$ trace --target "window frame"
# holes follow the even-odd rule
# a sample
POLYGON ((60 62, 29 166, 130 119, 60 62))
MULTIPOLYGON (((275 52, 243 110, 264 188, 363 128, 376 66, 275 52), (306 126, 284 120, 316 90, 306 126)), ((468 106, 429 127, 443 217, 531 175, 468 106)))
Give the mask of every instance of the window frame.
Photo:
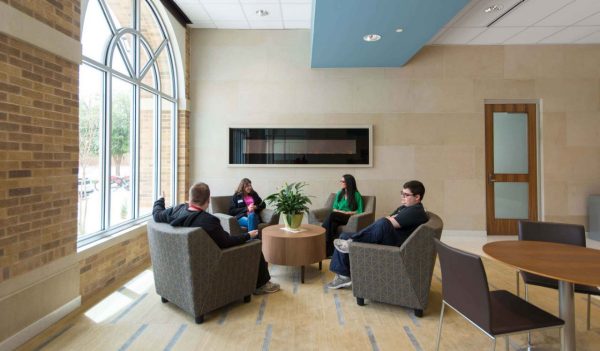
MULTIPOLYGON (((143 89, 154 96, 153 137, 153 164, 152 199, 157 199, 161 186, 161 148, 162 104, 164 98, 171 106, 171 117, 170 121, 171 139, 170 202, 175 204, 177 188, 178 130, 178 74, 172 42, 164 22, 152 0, 132 0, 133 20, 134 28, 125 27, 117 28, 111 16, 111 12, 104 0, 91 0, 98 3, 112 36, 105 49, 103 63, 83 55, 81 66, 85 65, 99 72, 102 76, 102 91, 101 114, 99 124, 99 138, 100 146, 98 154, 100 171, 100 231, 77 235, 77 246, 81 247, 139 224, 148 220, 151 214, 140 215, 140 203, 139 199, 140 185, 139 156, 138 152, 140 145, 140 97, 143 89), (131 171, 130 178, 130 187, 131 215, 129 219, 115 225, 110 226, 111 194, 110 180, 112 166, 111 151, 111 125, 112 107, 112 82, 115 77, 131 84, 133 93, 131 104, 129 159, 131 171), (161 44, 153 51, 149 41, 143 35, 141 29, 141 7, 143 3, 147 5, 157 24, 163 38, 161 44), (160 69, 158 62, 159 56, 166 50, 172 96, 161 91, 160 69), (132 56, 134 62, 129 62, 121 38, 126 35, 133 35, 132 56), (130 75, 124 74, 113 67, 113 54, 120 54, 130 75), (154 87, 142 82, 146 74, 152 74, 154 78, 154 87), (144 48, 149 55, 147 63, 142 67, 140 57, 144 48)), ((78 198, 78 210, 82 199, 78 198)))

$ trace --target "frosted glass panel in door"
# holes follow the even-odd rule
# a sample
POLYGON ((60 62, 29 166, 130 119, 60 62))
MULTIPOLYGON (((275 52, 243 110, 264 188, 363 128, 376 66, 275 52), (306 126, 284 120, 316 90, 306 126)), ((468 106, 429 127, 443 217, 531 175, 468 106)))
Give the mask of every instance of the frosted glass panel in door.
POLYGON ((493 126, 494 153, 493 157, 494 161, 494 174, 528 174, 527 113, 518 113, 494 112, 493 117, 494 128, 493 126))
POLYGON ((494 183, 494 198, 495 218, 500 219, 528 219, 528 201, 529 187, 528 183, 504 182, 494 183))

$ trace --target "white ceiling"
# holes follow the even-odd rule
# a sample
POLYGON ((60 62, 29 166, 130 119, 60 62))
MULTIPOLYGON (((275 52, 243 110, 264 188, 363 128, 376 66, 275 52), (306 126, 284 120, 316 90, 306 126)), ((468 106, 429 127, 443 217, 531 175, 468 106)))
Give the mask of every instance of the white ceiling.
POLYGON ((575 44, 600 43, 600 0, 473 0, 431 40, 429 44, 452 45, 502 45, 525 44, 575 44), (502 9, 486 13, 484 9, 497 4, 502 9), (488 25, 501 16, 492 26, 488 25))
POLYGON ((286 29, 311 28, 312 8, 312 0, 174 0, 192 22, 190 27, 195 28, 238 29, 286 29), (265 10, 270 13, 266 16, 257 15, 257 10, 265 10))
MULTIPOLYGON (((429 44, 452 45, 568 44, 600 43, 600 0, 473 0, 431 40, 429 44), (485 9, 496 4, 501 9, 485 13, 485 9), (509 12, 489 27, 489 24, 507 12, 509 12)), ((312 0, 174 0, 192 22, 191 28, 242 29, 287 29, 310 28, 312 15, 312 0), (259 16, 256 11, 260 9, 269 11, 269 16, 259 16)))

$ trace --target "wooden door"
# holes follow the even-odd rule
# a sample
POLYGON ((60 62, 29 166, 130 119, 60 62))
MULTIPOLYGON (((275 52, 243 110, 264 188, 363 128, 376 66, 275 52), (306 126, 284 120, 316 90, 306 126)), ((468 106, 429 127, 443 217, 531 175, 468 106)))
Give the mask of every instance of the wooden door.
POLYGON ((520 219, 537 220, 537 177, 536 104, 485 104, 486 167, 486 207, 487 235, 517 235, 517 224, 520 219))

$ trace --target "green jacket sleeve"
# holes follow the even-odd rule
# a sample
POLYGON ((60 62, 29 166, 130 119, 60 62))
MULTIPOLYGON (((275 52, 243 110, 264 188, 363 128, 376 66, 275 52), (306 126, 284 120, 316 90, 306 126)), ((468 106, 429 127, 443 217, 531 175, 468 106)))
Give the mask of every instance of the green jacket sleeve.
POLYGON ((357 204, 357 208, 356 213, 359 214, 364 212, 363 204, 363 200, 361 195, 358 191, 356 192, 355 193, 355 200, 357 204))

